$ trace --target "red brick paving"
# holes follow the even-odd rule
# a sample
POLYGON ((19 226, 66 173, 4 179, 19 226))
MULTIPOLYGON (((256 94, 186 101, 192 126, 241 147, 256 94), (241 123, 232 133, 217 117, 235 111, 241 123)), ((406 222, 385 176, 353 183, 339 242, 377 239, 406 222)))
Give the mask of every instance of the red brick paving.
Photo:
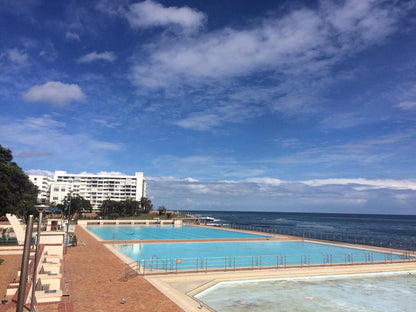
POLYGON ((68 248, 68 252, 65 256, 64 269, 69 287, 70 300, 72 301, 74 311, 86 311, 90 312, 113 311, 155 311, 178 312, 183 311, 178 306, 160 292, 146 280, 142 277, 137 277, 125 281, 125 264, 105 247, 102 243, 97 241, 82 228, 77 225, 76 234, 79 242, 83 243, 76 247, 72 247, 68 248), (124 297, 126 303, 121 303, 124 297))

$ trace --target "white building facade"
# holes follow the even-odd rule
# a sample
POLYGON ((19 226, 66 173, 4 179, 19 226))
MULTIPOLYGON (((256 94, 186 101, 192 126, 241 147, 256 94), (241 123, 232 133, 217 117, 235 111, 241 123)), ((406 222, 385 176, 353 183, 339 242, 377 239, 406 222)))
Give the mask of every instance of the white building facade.
POLYGON ((39 190, 38 197, 39 198, 45 201, 45 200, 49 200, 50 194, 50 188, 52 181, 53 183, 53 178, 45 176, 37 175, 29 175, 29 179, 38 189, 39 190))
MULTIPOLYGON (((98 210, 101 205, 105 200, 122 201, 130 199, 138 201, 143 197, 146 197, 146 180, 144 179, 143 172, 136 172, 134 176, 105 174, 89 174, 85 173, 77 174, 69 174, 64 171, 55 171, 54 177, 50 179, 48 198, 50 202, 61 203, 70 192, 74 196, 78 195, 90 201, 94 210, 98 210)), ((29 174, 29 178, 33 181, 33 179, 29 174)))

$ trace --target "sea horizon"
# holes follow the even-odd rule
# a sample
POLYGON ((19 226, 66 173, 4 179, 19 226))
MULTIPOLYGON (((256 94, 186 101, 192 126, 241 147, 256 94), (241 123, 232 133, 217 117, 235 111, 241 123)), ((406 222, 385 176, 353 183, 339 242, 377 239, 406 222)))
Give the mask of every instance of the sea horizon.
POLYGON ((211 212, 215 213, 220 212, 227 212, 232 213, 230 212, 243 213, 273 213, 296 214, 311 214, 315 215, 319 214, 338 215, 352 215, 375 216, 405 216, 416 217, 416 214, 402 214, 380 213, 357 213, 349 212, 351 213, 337 212, 304 212, 282 211, 274 211, 252 210, 208 210, 203 209, 199 210, 177 210, 180 212, 184 212, 182 213, 189 212, 198 212, 196 213, 205 212, 211 212))

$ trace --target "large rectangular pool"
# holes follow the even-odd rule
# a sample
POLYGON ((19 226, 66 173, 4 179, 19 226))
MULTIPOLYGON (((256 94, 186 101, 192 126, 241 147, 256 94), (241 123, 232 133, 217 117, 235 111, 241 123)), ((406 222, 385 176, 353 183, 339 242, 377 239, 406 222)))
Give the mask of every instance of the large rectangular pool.
POLYGON ((248 242, 225 242, 181 243, 121 244, 114 244, 113 247, 134 261, 139 261, 142 267, 163 270, 194 270, 220 268, 258 267, 296 265, 332 264, 343 263, 349 264, 361 262, 365 263, 380 262, 387 262, 399 260, 403 260, 403 256, 397 254, 378 252, 357 248, 353 248, 327 244, 298 241, 252 241, 248 242))
POLYGON ((120 241, 137 240, 174 240, 197 239, 219 239, 250 238, 265 238, 269 236, 236 231, 188 225, 183 225, 179 226, 175 225, 88 225, 86 228, 104 240, 116 240, 120 241))

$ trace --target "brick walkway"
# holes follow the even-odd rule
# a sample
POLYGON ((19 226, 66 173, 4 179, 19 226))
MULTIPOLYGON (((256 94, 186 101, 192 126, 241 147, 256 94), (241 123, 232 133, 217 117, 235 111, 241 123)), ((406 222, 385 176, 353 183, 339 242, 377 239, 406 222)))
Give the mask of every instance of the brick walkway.
POLYGON ((69 288, 70 299, 73 305, 73 310, 77 312, 86 311, 90 312, 113 311, 155 311, 178 312, 182 311, 178 306, 160 292, 142 277, 134 278, 124 281, 125 269, 124 263, 106 248, 102 243, 97 241, 78 225, 75 231, 79 242, 83 243, 76 247, 70 247, 65 257, 64 270, 69 288), (121 303, 124 297, 126 303, 121 303))
MULTIPOLYGON (((0 266, 0 299, 2 300, 6 298, 6 291, 8 286, 11 281, 19 281, 19 277, 18 277, 17 273, 21 266, 21 255, 0 255, 0 258, 5 260, 0 266)), ((6 311, 6 309, 0 305, 0 311, 6 311)))

